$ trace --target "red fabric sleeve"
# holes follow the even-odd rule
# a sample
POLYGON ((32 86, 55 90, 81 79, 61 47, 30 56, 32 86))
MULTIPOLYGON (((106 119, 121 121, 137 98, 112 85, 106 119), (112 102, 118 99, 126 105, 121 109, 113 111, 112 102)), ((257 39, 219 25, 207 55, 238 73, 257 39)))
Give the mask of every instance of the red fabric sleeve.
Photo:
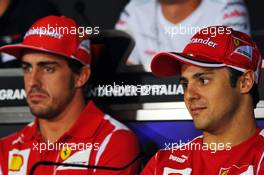
POLYGON ((156 169, 156 163, 158 155, 158 153, 156 153, 148 162, 144 169, 143 170, 140 175, 154 175, 156 170, 155 167, 156 169))
MULTIPOLYGON (((99 162, 97 165, 99 166, 118 167, 122 167, 128 164, 139 155, 140 151, 138 141, 136 137, 132 132, 125 130, 118 130, 120 131, 115 131, 111 136, 109 141, 102 154, 100 157, 99 162)), ((93 174, 95 175, 103 175, 107 174, 112 175, 138 175, 140 170, 140 162, 139 160, 124 170, 119 171, 101 170, 95 170, 97 171, 93 174)))

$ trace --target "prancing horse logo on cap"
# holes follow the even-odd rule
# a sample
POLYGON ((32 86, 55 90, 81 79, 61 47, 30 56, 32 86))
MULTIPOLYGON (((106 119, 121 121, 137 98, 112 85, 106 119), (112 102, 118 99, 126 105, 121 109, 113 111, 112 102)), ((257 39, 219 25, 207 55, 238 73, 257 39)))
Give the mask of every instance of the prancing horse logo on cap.
POLYGON ((233 41, 235 45, 235 46, 239 46, 240 44, 240 43, 239 39, 235 38, 234 37, 233 41))

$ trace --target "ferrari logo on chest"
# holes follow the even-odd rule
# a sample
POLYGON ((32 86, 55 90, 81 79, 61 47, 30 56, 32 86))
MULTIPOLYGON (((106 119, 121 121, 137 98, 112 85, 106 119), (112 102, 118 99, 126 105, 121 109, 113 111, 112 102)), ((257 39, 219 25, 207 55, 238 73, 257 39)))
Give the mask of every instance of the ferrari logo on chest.
POLYGON ((72 150, 68 147, 63 147, 63 148, 60 153, 60 156, 62 160, 66 160, 71 154, 72 150))
POLYGON ((228 169, 226 170, 221 170, 220 175, 228 175, 229 170, 228 169))

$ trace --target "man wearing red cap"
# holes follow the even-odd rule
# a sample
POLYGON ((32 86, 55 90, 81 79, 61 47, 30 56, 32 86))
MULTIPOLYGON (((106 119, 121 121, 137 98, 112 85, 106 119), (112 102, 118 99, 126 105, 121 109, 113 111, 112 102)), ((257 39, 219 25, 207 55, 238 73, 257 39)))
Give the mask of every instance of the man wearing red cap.
POLYGON ((192 117, 196 128, 203 131, 203 135, 194 139, 187 144, 179 145, 170 149, 160 151, 151 159, 143 170, 142 175, 170 175, 174 174, 189 175, 264 175, 264 131, 257 127, 254 116, 254 109, 259 100, 258 91, 258 85, 260 80, 262 59, 259 51, 255 43, 251 40, 249 36, 241 32, 235 31, 229 27, 217 26, 213 26, 203 29, 194 35, 182 53, 171 52, 158 54, 153 58, 151 66, 152 71, 155 75, 165 77, 169 76, 180 75, 180 82, 183 86, 185 90, 184 99, 186 106, 192 117))
POLYGON ((98 175, 113 174, 118 174, 131 175, 138 174, 138 162, 132 164, 127 168, 122 170, 114 171, 111 169, 127 166, 139 153, 139 148, 137 140, 134 134, 125 126, 98 109, 92 101, 85 104, 82 88, 90 77, 90 70, 89 66, 91 62, 90 47, 90 41, 86 38, 79 37, 78 31, 78 27, 72 19, 62 16, 49 16, 36 21, 25 35, 23 43, 15 45, 8 45, 0 48, 0 51, 16 56, 22 63, 22 67, 24 74, 25 89, 30 110, 36 117, 35 121, 31 123, 20 131, 1 140, 3 154, 1 157, 1 166, 4 174, 26 175, 31 171, 33 166, 40 161, 49 161, 61 164, 56 166, 52 163, 47 165, 41 164, 36 167, 34 174, 38 175, 85 174, 94 174, 98 175), (85 168, 80 166, 95 166, 98 168, 85 168), (63 166, 62 164, 71 164, 70 166, 63 166))

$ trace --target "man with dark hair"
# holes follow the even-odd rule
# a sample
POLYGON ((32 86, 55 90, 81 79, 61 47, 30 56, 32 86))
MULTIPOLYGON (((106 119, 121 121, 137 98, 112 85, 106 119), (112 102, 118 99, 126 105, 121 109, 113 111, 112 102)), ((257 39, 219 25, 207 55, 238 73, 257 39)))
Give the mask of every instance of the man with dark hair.
POLYGON ((1 140, 0 141, 2 145, 1 166, 4 174, 26 175, 37 162, 42 161, 48 161, 66 164, 75 164, 76 166, 67 166, 59 165, 41 166, 37 167, 34 174, 40 175, 63 174, 94 174, 98 175, 113 174, 124 174, 131 175, 138 174, 138 162, 132 164, 125 169, 117 171, 107 170, 107 167, 114 168, 119 168, 128 165, 139 153, 139 148, 137 140, 134 134, 125 126, 100 110, 95 105, 91 100, 85 105, 84 95, 82 89, 90 77, 90 67, 91 60, 90 41, 85 37, 81 37, 77 31, 78 27, 72 19, 62 16, 48 16, 35 22, 26 33, 22 44, 2 46, 0 51, 13 55, 21 61, 24 74, 24 81, 28 104, 32 114, 36 116, 36 120, 18 132, 1 140), (92 168, 87 168, 79 167, 84 165, 99 166, 104 169, 92 168))
POLYGON ((168 149, 159 151, 148 163, 141 175, 167 175, 171 174, 198 175, 206 174, 211 175, 264 175, 264 130, 257 127, 254 115, 254 109, 259 100, 257 87, 260 80, 261 72, 262 58, 256 44, 250 38, 247 34, 234 30, 229 27, 219 26, 213 26, 203 29, 194 35, 181 53, 171 52, 165 52, 157 54, 153 59, 151 65, 152 72, 156 75, 165 77, 169 76, 180 75, 180 82, 183 86, 185 90, 184 97, 185 104, 193 119, 194 124, 196 128, 203 131, 203 135, 194 139, 189 143, 168 149), (208 32, 209 31, 214 31, 214 33, 208 32))
MULTIPOLYGON (((230 83, 231 87, 235 88, 236 86, 237 80, 238 82, 239 77, 243 75, 243 72, 230 68, 227 69, 230 71, 230 83)), ((258 103, 260 99, 259 99, 260 97, 259 96, 258 85, 254 82, 253 86, 250 91, 249 93, 251 96, 253 100, 253 108, 255 109, 257 107, 257 103, 258 103)))

